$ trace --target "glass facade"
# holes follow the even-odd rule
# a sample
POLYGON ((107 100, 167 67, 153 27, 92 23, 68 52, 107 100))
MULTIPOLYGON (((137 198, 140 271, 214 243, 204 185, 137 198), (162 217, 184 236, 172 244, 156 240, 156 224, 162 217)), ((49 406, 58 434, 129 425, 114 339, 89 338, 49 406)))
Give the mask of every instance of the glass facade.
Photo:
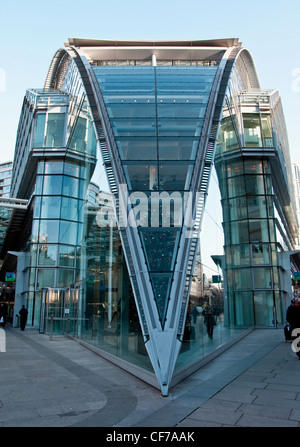
MULTIPOLYGON (((68 334, 95 348, 118 364, 121 360, 137 367, 141 377, 144 371, 155 376, 164 396, 173 380, 212 351, 253 326, 277 326, 284 322, 282 253, 295 247, 293 209, 284 205, 290 193, 288 148, 279 98, 277 92, 260 90, 251 57, 236 41, 229 56, 223 57, 228 48, 206 43, 203 47, 194 41, 193 55, 184 47, 174 50, 157 43, 159 58, 146 43, 141 50, 132 42, 127 49, 132 57, 103 56, 103 44, 100 40, 92 58, 84 44, 58 51, 50 67, 44 90, 28 90, 25 97, 18 130, 12 181, 13 196, 28 200, 28 215, 18 250, 27 255, 19 277, 20 302, 29 308, 28 323, 42 332, 68 334), (213 252, 213 243, 211 215, 204 212, 207 204, 216 209, 219 202, 222 207, 223 229, 215 220, 213 226, 220 232, 225 251, 213 252), (218 191, 214 192, 209 181, 214 160, 218 179, 218 191), (207 270, 207 256, 214 261, 213 269, 207 270), (282 178, 275 180, 279 160, 282 178), (280 193, 278 186, 282 180, 285 187, 280 193)), ((117 45, 120 56, 124 49, 117 45)))
MULTIPOLYGON (((278 115, 281 108, 277 92, 258 90, 247 93, 234 92, 238 99, 238 109, 234 110, 232 106, 233 101, 226 97, 216 152, 216 165, 222 198, 223 220, 224 229, 227 285, 229 319, 233 325, 239 326, 250 325, 276 327, 285 323, 285 297, 284 282, 280 281, 283 268, 279 254, 285 249, 295 246, 294 220, 291 213, 286 224, 281 226, 278 221, 278 214, 283 215, 283 203, 277 178, 281 168, 274 164, 274 155, 289 160, 289 152, 284 125, 278 115), (278 122, 281 122, 282 131, 278 132, 278 122)), ((281 182, 290 188, 290 177, 285 175, 281 182)), ((229 88, 227 94, 233 94, 235 87, 229 88)))

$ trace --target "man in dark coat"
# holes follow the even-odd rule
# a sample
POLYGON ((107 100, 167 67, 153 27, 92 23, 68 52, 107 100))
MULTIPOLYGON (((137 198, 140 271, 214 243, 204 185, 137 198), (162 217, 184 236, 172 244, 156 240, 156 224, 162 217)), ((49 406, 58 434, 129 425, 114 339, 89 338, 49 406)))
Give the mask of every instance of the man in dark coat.
POLYGON ((24 304, 19 312, 20 316, 20 322, 21 330, 24 330, 26 325, 27 319, 28 311, 25 307, 24 304))
POLYGON ((295 299, 292 299, 291 302, 290 306, 287 308, 286 317, 286 321, 290 324, 291 328, 291 332, 296 328, 300 328, 300 308, 298 302, 297 303, 295 299))

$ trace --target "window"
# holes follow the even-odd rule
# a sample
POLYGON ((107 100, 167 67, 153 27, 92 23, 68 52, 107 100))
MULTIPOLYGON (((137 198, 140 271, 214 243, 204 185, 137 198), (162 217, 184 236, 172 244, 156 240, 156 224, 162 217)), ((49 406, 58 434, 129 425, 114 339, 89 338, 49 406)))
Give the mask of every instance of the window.
POLYGON ((64 145, 64 135, 65 117, 65 113, 48 113, 47 124, 46 138, 45 145, 47 147, 60 147, 64 145))
POLYGON ((57 245, 50 245, 46 244, 48 245, 40 245, 39 247, 38 264, 43 266, 48 265, 52 265, 52 266, 56 265, 57 251, 57 245))
POLYGON ((34 133, 34 144, 33 142, 34 147, 43 147, 44 145, 45 122, 46 120, 46 113, 39 113, 36 115, 36 119, 34 133))

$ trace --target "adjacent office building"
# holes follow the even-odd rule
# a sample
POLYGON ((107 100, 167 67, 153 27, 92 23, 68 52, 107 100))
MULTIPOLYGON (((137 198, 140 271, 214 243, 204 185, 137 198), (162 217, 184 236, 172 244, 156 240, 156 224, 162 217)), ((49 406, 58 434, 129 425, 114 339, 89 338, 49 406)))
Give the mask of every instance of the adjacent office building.
POLYGON ((300 270, 296 249, 298 228, 287 137, 280 97, 276 90, 261 89, 250 52, 236 39, 196 41, 117 41, 70 39, 54 56, 43 89, 28 89, 24 99, 17 136, 10 195, 22 202, 16 218, 8 226, 1 253, 6 271, 15 271, 15 315, 24 303, 29 311, 28 324, 42 332, 55 331, 68 334, 98 351, 107 358, 160 389, 165 396, 169 388, 199 366, 206 355, 253 327, 276 327, 283 324, 286 305, 291 297, 291 269, 300 270), (218 176, 223 214, 224 253, 212 257, 219 272, 209 284, 204 280, 201 257, 200 235, 213 163, 218 176), (206 332, 213 319, 214 325, 213 335, 206 332))

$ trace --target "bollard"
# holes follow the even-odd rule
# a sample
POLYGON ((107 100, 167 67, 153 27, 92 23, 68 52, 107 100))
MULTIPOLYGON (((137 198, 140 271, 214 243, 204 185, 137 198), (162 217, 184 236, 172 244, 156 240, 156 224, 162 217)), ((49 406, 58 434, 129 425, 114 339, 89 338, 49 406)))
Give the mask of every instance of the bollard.
POLYGON ((53 339, 53 321, 54 315, 52 314, 50 318, 50 341, 54 340, 53 339))

